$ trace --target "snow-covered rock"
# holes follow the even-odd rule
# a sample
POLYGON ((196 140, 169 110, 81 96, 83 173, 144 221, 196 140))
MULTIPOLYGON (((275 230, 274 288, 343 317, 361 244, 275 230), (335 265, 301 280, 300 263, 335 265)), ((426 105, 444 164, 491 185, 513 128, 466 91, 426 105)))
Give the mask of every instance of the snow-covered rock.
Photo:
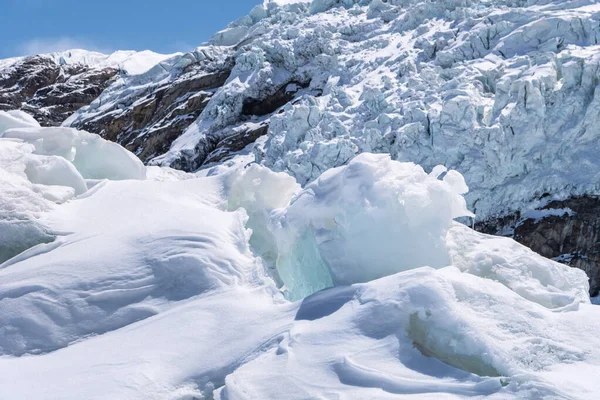
POLYGON ((161 61, 175 55, 164 55, 151 52, 119 51, 109 55, 82 50, 71 50, 63 52, 0 60, 0 110, 22 109, 32 114, 45 126, 58 126, 75 111, 91 102, 120 75, 139 74, 146 71, 161 61))

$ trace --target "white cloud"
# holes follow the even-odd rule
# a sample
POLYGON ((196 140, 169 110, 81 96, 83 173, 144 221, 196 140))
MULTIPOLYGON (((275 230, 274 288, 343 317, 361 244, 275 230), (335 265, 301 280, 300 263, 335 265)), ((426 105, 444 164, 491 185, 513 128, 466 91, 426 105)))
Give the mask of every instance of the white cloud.
POLYGON ((101 48, 87 41, 69 37, 58 37, 54 38, 37 38, 24 42, 17 46, 17 52, 21 55, 32 55, 56 52, 60 52, 73 49, 82 49, 101 52, 104 53, 111 53, 110 49, 101 48))

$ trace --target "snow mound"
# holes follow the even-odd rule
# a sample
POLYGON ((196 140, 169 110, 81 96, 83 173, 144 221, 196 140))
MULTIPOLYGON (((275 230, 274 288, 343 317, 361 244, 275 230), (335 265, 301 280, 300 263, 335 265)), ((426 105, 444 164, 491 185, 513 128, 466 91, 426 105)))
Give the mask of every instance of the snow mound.
POLYGON ((463 271, 475 275, 500 282, 521 296, 544 307, 558 311, 575 307, 581 302, 587 302, 589 298, 588 292, 589 288, 588 278, 577 269, 565 266, 554 261, 541 257, 526 247, 511 239, 482 234, 455 222, 449 231, 447 238, 447 244, 453 265, 463 271))
POLYGON ((5 131, 9 129, 15 128, 19 128, 40 127, 39 123, 31 116, 23 111, 17 110, 12 110, 8 111, 0 111, 0 134, 5 131))
POLYGON ((388 155, 363 154, 356 157, 346 166, 329 170, 293 198, 289 206, 275 210, 279 204, 265 197, 264 193, 280 193, 279 202, 289 199, 300 188, 288 177, 270 172, 261 172, 258 166, 254 166, 237 179, 230 194, 231 199, 241 199, 240 191, 253 199, 239 202, 249 211, 251 229, 258 232, 255 242, 260 248, 258 254, 265 255, 269 239, 274 239, 277 255, 276 270, 291 299, 299 299, 329 286, 364 282, 423 265, 442 267, 450 263, 446 242, 446 234, 454 218, 474 215, 468 211, 462 194, 468 191, 461 174, 438 166, 430 175, 415 164, 392 161, 388 155), (264 234, 264 228, 259 226, 267 220, 257 210, 270 211, 269 234, 264 234))
POLYGON ((55 127, 51 128, 26 128, 10 129, 4 132, 0 132, 0 137, 17 139, 35 145, 35 154, 44 155, 57 155, 73 163, 82 176, 87 179, 109 179, 113 180, 132 179, 145 179, 145 166, 137 157, 116 143, 105 140, 98 135, 70 128, 55 127))
POLYGON ((43 220, 57 232, 73 232, 66 236, 60 236, 53 244, 31 249, 7 262, 0 271, 0 353, 13 355, 50 352, 88 336, 114 330, 166 310, 174 303, 199 295, 239 285, 258 287, 267 282, 259 262, 248 250, 244 211, 224 212, 217 208, 219 186, 215 179, 167 182, 134 181, 124 182, 108 181, 96 187, 83 197, 62 206, 43 220), (196 193, 203 193, 200 200, 196 193))
POLYGON ((594 395, 600 355, 595 347, 600 343, 595 333, 600 323, 592 318, 600 313, 597 307, 588 304, 573 312, 555 313, 520 296, 508 288, 491 280, 464 273, 453 267, 440 269, 420 268, 400 273, 367 283, 322 291, 301 301, 291 327, 279 337, 278 343, 259 357, 243 365, 225 379, 225 386, 218 390, 216 399, 276 398, 297 399, 317 398, 378 399, 418 398, 423 399, 462 399, 475 396, 490 399, 570 398, 584 399, 594 395))

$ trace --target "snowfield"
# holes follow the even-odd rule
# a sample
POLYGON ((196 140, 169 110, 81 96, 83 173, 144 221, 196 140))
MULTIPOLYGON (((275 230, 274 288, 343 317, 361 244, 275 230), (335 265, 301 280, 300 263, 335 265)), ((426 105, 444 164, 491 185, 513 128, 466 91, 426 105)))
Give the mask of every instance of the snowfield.
POLYGON ((32 398, 55 399, 394 399, 399 398, 592 399, 597 393, 600 370, 600 308, 590 303, 586 273, 541 257, 510 239, 483 235, 453 220, 458 217, 472 217, 463 195, 469 191, 462 174, 439 165, 428 171, 413 163, 394 161, 387 155, 363 153, 345 165, 325 172, 303 188, 290 175, 253 163, 252 149, 229 162, 193 175, 163 167, 144 167, 129 151, 89 133, 67 128, 41 128, 21 112, 0 113, 0 241, 3 258, 0 271, 0 397, 6 400, 32 398))

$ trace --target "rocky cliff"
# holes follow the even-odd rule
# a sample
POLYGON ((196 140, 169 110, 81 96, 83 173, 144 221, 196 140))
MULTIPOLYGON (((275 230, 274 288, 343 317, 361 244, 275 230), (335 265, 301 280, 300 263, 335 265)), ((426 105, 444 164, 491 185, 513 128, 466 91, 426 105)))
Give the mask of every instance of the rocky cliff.
POLYGON ((0 60, 0 110, 9 110, 20 109, 34 116, 42 126, 59 126, 78 109, 88 105, 121 76, 143 72, 159 61, 170 56, 147 52, 120 51, 109 55, 82 50, 72 50, 70 51, 0 60))
POLYGON ((0 71, 0 110, 7 110, 20 109, 31 114, 44 126, 58 126, 69 116, 83 106, 87 105, 100 95, 102 91, 108 87, 115 76, 119 73, 118 69, 112 67, 97 69, 81 64, 69 65, 62 65, 47 57, 41 56, 34 56, 25 58, 0 71))

